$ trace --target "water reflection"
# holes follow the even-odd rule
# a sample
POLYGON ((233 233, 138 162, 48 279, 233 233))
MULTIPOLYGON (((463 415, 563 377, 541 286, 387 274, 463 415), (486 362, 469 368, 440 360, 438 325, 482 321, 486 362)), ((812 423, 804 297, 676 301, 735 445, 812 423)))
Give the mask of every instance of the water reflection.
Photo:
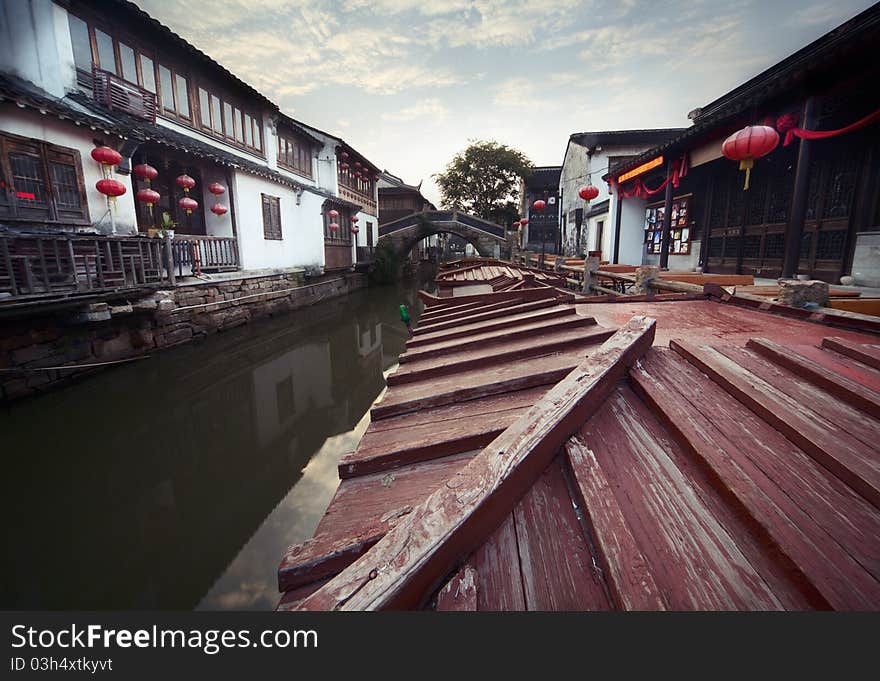
POLYGON ((10 609, 120 609, 271 608, 277 599, 275 568, 285 546, 310 537, 338 483, 335 466, 342 455, 354 448, 368 422, 368 409, 384 386, 383 372, 395 364, 408 336, 396 309, 404 301, 416 317, 422 308, 412 289, 376 288, 276 319, 260 321, 189 346, 101 374, 85 382, 0 412, 0 441, 6 470, 3 486, 7 539, 0 607, 10 609))

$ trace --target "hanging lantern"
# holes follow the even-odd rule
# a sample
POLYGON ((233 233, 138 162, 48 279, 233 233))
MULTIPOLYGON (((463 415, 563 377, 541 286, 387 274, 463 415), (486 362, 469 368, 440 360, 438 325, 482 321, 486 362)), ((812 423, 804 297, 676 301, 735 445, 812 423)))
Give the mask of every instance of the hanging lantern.
POLYGON ((190 189, 194 187, 196 183, 194 179, 186 174, 182 174, 176 178, 177 185, 183 189, 185 193, 188 193, 190 189))
POLYGON ((516 221, 512 223, 512 227, 516 229, 520 228, 521 224, 521 222, 520 221, 516 221))
POLYGON ((328 226, 328 227, 331 232, 335 232, 339 229, 339 225, 335 222, 331 222, 328 226))
POLYGON ((327 214, 330 218, 334 220, 339 216, 339 212, 335 209, 331 209, 327 214))
POLYGON ((121 162, 122 158, 121 154, 113 149, 106 146, 101 146, 93 149, 92 148, 91 155, 93 159, 105 166, 113 166, 117 165, 121 162))
POLYGON ((546 203, 542 200, 538 200, 533 203, 533 208, 538 211, 542 211, 546 208, 546 203))
POLYGON ((352 223, 356 223, 359 221, 359 217, 355 215, 356 216, 352 216, 350 219, 352 223))
POLYGON ((136 199, 141 202, 146 204, 150 208, 161 199, 160 194, 152 189, 141 189, 136 194, 136 199))
POLYGON ((149 182, 158 176, 158 172, 156 168, 145 163, 134 166, 133 171, 136 177, 147 182, 149 185, 149 182))
POLYGON ((105 178, 100 180, 96 183, 96 187, 99 192, 109 197, 115 198, 126 193, 126 186, 121 182, 111 178, 105 178))
POLYGON ((529 219, 527 218, 523 218, 519 221, 522 226, 526 226, 529 222, 529 219))
POLYGON ((340 169, 345 170, 346 170, 350 167, 348 163, 347 162, 343 162, 339 164, 340 169))
POLYGON ((351 232, 354 234, 358 234, 359 232, 359 227, 358 227, 355 225, 354 224, 351 228, 351 232))
POLYGON ((219 217, 221 217, 228 212, 228 208, 224 205, 220 203, 215 203, 210 209, 213 213, 219 217))
POLYGON ((779 144, 779 134, 770 126, 747 126, 727 138, 722 145, 722 153, 726 158, 740 162, 739 169, 746 171, 744 189, 749 189, 750 172, 754 164, 754 159, 761 157, 772 151, 779 144))
POLYGON ((361 162, 357 161, 356 160, 355 164, 354 164, 356 168, 361 168, 362 166, 361 162))
POLYGON ((347 152, 343 151, 342 150, 339 154, 339 158, 343 160, 347 159, 349 158, 349 154, 347 152))
POLYGON ((599 189, 591 184, 589 184, 579 190, 578 194, 583 200, 588 201, 595 199, 599 194, 599 189))
POLYGON ((224 194, 226 190, 224 186, 219 183, 215 182, 209 185, 207 189, 211 193, 215 195, 219 195, 224 194))
POLYGON ((182 209, 186 211, 187 215, 191 215, 192 211, 198 209, 199 205, 197 201, 187 196, 182 198, 178 202, 178 206, 182 209))

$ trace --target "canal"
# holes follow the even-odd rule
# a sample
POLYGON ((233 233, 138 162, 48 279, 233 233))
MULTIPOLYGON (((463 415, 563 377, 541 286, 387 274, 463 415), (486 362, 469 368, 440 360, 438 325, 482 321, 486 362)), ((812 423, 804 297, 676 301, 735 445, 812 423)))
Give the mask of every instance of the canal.
POLYGON ((354 449, 369 422, 369 407, 380 394, 408 336, 397 309, 405 301, 415 321, 422 310, 413 286, 375 287, 276 318, 257 322, 96 375, 82 382, 0 411, 0 436, 4 470, 2 489, 6 546, 0 598, 1 609, 271 609, 278 602, 276 567, 286 547, 311 537, 338 484, 336 468, 341 455, 354 449))

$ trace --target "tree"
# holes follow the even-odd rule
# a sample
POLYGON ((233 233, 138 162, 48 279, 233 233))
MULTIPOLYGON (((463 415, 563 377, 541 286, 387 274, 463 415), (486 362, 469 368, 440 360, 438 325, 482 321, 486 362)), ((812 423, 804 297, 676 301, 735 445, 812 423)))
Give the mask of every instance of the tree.
POLYGON ((522 152, 494 141, 471 140, 468 147, 454 157, 443 172, 433 176, 440 188, 444 207, 451 210, 461 210, 498 224, 509 225, 519 214, 519 179, 531 175, 532 163, 522 152))

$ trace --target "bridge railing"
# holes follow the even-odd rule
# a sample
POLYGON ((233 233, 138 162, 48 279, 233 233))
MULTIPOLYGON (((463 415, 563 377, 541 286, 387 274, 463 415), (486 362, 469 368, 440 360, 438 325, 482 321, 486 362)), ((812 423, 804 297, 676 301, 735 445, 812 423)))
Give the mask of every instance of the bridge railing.
POLYGON ((427 211, 406 216, 380 226, 378 231, 380 237, 421 224, 458 222, 462 225, 482 231, 500 239, 506 239, 506 233, 503 227, 469 214, 458 211, 427 211))

